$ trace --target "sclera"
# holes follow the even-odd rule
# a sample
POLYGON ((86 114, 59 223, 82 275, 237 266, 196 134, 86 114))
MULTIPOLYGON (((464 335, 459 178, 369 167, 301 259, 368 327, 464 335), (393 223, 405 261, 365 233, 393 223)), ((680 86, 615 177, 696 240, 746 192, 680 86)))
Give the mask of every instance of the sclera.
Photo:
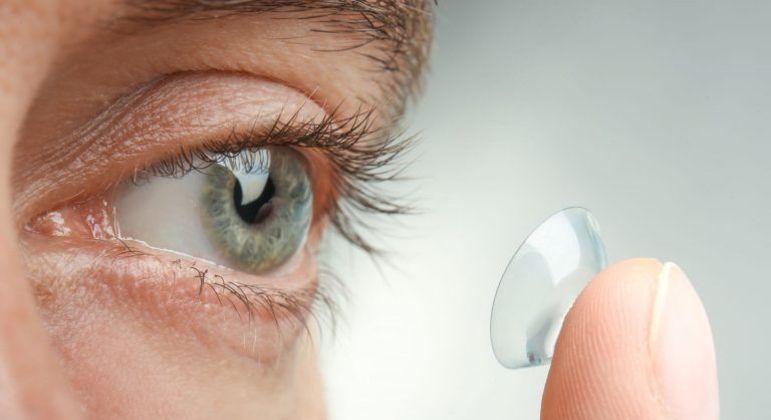
POLYGON ((580 292, 593 277, 607 266, 607 257, 597 222, 587 209, 579 207, 571 207, 554 214, 536 228, 515 252, 504 272, 496 293, 491 314, 490 331, 492 345, 495 356, 502 365, 511 369, 541 365, 550 361, 565 315, 580 292))

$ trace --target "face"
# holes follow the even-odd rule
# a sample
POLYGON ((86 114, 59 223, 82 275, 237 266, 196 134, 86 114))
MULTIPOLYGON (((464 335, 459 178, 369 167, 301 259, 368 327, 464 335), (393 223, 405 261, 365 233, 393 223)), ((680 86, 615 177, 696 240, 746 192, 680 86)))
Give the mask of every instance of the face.
POLYGON ((241 0, 237 1, 145 0, 11 2, 0 5, 0 153, 3 181, 0 214, 0 259, 8 278, 0 304, 0 318, 4 319, 0 366, 0 385, 9 411, 34 415, 147 418, 323 418, 324 406, 314 344, 318 317, 332 316, 336 295, 319 265, 327 232, 333 230, 368 252, 377 250, 358 229, 361 212, 396 214, 403 208, 376 189, 400 169, 394 164, 406 148, 398 123, 406 102, 416 89, 428 49, 431 2, 416 0, 355 1, 339 0, 241 0))

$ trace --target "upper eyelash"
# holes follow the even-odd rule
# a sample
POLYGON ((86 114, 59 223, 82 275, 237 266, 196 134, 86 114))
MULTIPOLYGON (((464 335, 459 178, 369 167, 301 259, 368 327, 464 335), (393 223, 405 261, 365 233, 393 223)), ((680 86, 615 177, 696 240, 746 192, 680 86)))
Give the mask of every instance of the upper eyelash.
POLYGON ((256 149, 268 146, 280 146, 318 149, 325 155, 333 169, 332 182, 338 199, 332 202, 327 215, 334 228, 348 241, 370 254, 377 254, 382 251, 363 236, 362 228, 369 227, 360 213, 371 213, 391 215, 409 213, 412 208, 401 198, 389 195, 377 187, 382 183, 397 180, 407 164, 402 160, 415 141, 414 137, 404 136, 402 132, 392 133, 389 127, 376 128, 373 122, 376 113, 372 109, 358 112, 344 118, 337 118, 336 110, 317 122, 299 121, 297 112, 284 120, 280 114, 266 130, 265 124, 254 124, 246 131, 233 131, 224 139, 208 141, 195 148, 182 147, 176 154, 145 168, 138 168, 133 178, 135 182, 148 175, 172 177, 179 177, 193 170, 201 170, 217 162, 212 155, 224 155, 235 160, 238 155, 243 156, 241 163, 248 166, 255 164, 243 150, 256 149))

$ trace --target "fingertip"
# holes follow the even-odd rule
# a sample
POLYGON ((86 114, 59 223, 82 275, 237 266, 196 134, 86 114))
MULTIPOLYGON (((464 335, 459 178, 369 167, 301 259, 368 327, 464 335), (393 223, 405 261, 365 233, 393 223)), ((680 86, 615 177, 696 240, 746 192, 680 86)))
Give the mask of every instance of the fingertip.
POLYGON ((661 262, 655 259, 631 259, 614 264, 595 277, 579 296, 565 319, 555 350, 542 402, 542 419, 555 419, 640 418, 634 415, 655 400, 643 401, 630 390, 636 387, 646 388, 649 378, 645 370, 633 367, 648 363, 647 330, 651 302, 655 291, 655 280, 662 267, 661 262))
POLYGON ((717 418, 717 387, 709 326, 700 301, 685 277, 678 277, 679 272, 655 259, 634 259, 620 262, 604 270, 581 293, 565 320, 555 351, 542 403, 542 419, 663 418, 717 418), (706 382, 697 395, 690 395, 686 388, 699 381, 706 382), (680 360, 695 352, 706 356, 693 359, 698 362, 680 360), (704 379, 703 371, 707 378, 714 376, 714 392, 710 381, 704 379), (699 413, 700 417, 681 413, 699 413), (678 337, 684 337, 687 343, 680 342, 678 337), (707 367, 694 367, 700 362, 707 367), (687 333, 682 332, 683 328, 692 329, 687 333), (662 284, 666 286, 662 298, 662 284), (676 368, 669 364, 682 364, 676 368))
POLYGON ((594 301, 604 293, 637 292, 650 289, 654 284, 664 265, 661 261, 655 258, 636 258, 621 261, 609 266, 594 278, 579 296, 574 304, 573 309, 594 301))

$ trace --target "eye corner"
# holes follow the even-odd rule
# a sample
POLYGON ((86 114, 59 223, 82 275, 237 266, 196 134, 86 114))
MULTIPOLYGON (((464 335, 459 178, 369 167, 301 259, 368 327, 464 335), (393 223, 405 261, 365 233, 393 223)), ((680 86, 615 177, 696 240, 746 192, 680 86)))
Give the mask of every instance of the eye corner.
POLYGON ((60 206, 55 209, 47 211, 32 218, 24 225, 23 230, 30 233, 53 237, 65 237, 83 239, 110 240, 118 237, 118 229, 111 194, 104 194, 84 200, 60 206))

